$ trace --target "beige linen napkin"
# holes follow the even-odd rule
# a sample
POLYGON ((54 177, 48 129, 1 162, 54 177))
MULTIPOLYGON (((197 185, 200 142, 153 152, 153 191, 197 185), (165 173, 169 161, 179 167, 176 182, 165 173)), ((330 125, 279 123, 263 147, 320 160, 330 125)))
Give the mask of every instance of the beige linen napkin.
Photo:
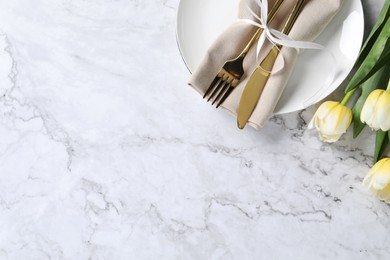
MULTIPOLYGON (((203 96, 203 95, 220 69, 227 60, 232 59, 238 56, 244 48, 257 29, 256 27, 238 20, 228 27, 217 39, 209 49, 206 55, 199 66, 194 72, 189 81, 189 85, 191 86, 203 96)), ((297 59, 298 54, 296 50, 291 48, 283 47, 276 61, 276 67, 284 61, 284 66, 282 70, 271 75, 264 89, 261 97, 248 123, 256 129, 262 127, 272 114, 290 77, 297 59)), ((313 41, 325 28, 339 10, 343 0, 307 0, 302 11, 288 36, 298 41, 313 41)), ((239 84, 221 107, 229 111, 232 115, 236 116, 241 95, 246 84, 250 76, 258 65, 256 61, 256 46, 253 46, 245 59, 243 64, 245 72, 239 84)), ((268 27, 281 30, 285 21, 297 0, 286 0, 281 9, 277 14, 274 20, 268 27)), ((237 17, 254 20, 246 6, 247 5, 254 11, 260 13, 256 0, 241 0, 239 6, 239 13, 237 17)), ((272 47, 270 43, 266 41, 266 43, 263 47, 258 60, 261 61, 272 47)), ((273 6, 275 0, 269 0, 269 9, 273 6)))

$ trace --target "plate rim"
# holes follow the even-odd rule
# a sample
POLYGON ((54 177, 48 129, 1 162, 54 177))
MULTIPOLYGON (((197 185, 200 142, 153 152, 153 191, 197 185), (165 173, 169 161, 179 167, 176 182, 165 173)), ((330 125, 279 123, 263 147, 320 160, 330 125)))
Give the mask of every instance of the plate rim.
POLYGON ((183 0, 180 0, 177 8, 176 15, 176 24, 175 29, 176 43, 180 53, 180 55, 187 69, 192 76, 192 72, 191 69, 190 69, 188 64, 184 57, 182 48, 180 44, 179 37, 179 18, 181 7, 183 0))

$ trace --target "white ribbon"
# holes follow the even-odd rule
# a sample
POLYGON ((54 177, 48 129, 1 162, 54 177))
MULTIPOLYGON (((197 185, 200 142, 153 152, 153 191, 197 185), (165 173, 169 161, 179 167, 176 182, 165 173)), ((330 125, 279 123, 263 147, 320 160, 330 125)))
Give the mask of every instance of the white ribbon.
MULTIPOLYGON (((263 32, 260 37, 257 44, 256 56, 256 60, 258 59, 259 55, 264 44, 266 39, 267 39, 275 46, 279 45, 296 49, 298 53, 302 49, 320 50, 324 51, 329 54, 329 56, 334 64, 336 64, 336 60, 332 52, 331 52, 325 47, 320 44, 311 42, 303 41, 297 41, 285 34, 268 26, 268 0, 254 0, 260 8, 260 16, 257 15, 248 5, 246 6, 249 11, 256 21, 248 19, 240 19, 238 20, 263 29, 263 32)), ((308 100, 313 99, 318 96, 323 88, 327 89, 333 82, 335 78, 336 72, 335 66, 331 66, 332 71, 330 73, 323 87, 308 100)), ((275 73, 281 70, 284 66, 284 57, 283 62, 280 69, 274 70, 271 72, 275 73)))

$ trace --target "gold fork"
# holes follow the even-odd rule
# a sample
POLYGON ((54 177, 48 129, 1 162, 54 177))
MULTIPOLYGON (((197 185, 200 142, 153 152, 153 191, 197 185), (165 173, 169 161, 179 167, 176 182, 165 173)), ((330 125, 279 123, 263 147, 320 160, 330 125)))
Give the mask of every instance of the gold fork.
MULTIPOLYGON (((246 56, 250 49, 259 38, 264 29, 259 28, 238 57, 232 60, 226 62, 218 73, 209 87, 206 91, 203 97, 204 98, 208 97, 207 102, 213 99, 212 106, 218 101, 216 108, 218 108, 226 99, 237 85, 241 78, 244 73, 243 62, 246 56)), ((268 24, 273 19, 285 0, 277 0, 273 7, 269 12, 268 17, 268 24)))

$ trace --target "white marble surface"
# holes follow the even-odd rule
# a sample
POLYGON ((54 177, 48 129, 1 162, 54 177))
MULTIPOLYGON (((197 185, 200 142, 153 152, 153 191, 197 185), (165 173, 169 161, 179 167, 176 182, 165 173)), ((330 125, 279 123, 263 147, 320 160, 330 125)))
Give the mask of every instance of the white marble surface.
MULTIPOLYGON (((320 143, 315 132, 305 130, 314 108, 298 113, 276 117, 261 131, 236 129, 234 120, 223 111, 213 109, 185 84, 189 75, 177 50, 175 39, 175 17, 179 0, 0 0, 0 259, 24 260, 63 259, 238 259, 390 259, 390 207, 374 198, 362 187, 361 182, 371 163, 373 134, 367 129, 356 142, 348 133, 339 143, 331 145, 320 143)), ((372 24, 383 1, 364 0, 369 28, 372 24)))

